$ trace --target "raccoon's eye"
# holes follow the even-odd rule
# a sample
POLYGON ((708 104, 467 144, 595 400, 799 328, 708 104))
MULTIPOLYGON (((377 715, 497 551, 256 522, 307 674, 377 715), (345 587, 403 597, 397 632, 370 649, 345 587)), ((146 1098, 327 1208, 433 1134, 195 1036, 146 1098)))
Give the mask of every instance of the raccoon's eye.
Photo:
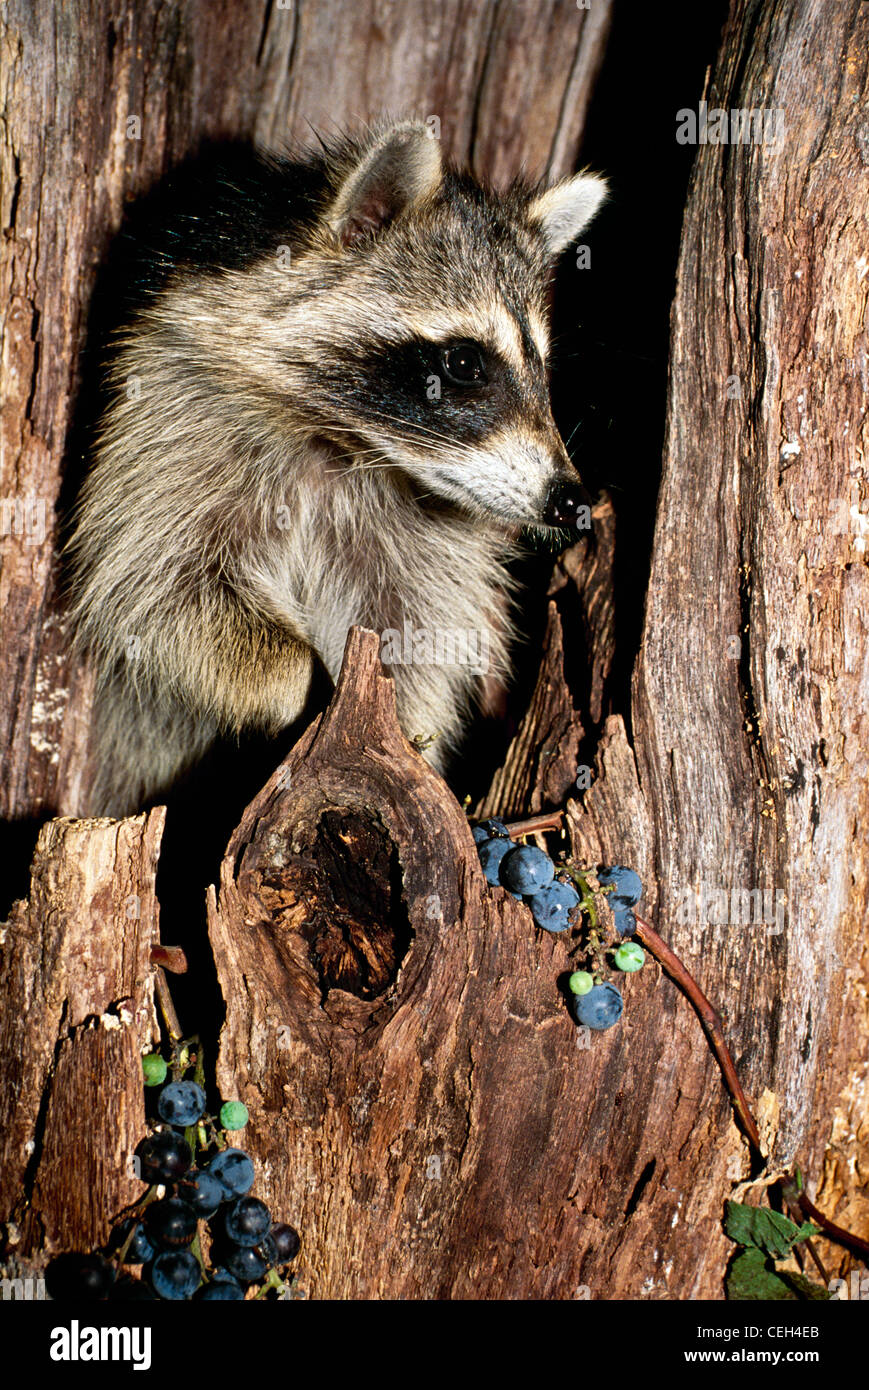
POLYGON ((481 354, 473 344, 463 343, 441 349, 441 362, 446 377, 453 383, 459 385, 469 385, 485 383, 487 379, 481 354))

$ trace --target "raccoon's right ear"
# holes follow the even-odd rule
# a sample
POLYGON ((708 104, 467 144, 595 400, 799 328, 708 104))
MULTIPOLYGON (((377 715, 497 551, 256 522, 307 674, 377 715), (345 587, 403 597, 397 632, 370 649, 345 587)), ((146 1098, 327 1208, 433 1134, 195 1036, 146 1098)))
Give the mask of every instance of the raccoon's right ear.
POLYGON ((532 199, 528 208, 528 217, 542 230, 550 256, 556 256, 577 237, 598 211, 608 192, 607 182, 598 175, 582 173, 561 181, 532 199))
POLYGON ((326 221, 343 246, 350 246, 383 229, 407 206, 435 192, 441 183, 442 168, 439 144, 422 123, 402 122, 388 128, 370 145, 346 178, 334 202, 326 214, 326 221))

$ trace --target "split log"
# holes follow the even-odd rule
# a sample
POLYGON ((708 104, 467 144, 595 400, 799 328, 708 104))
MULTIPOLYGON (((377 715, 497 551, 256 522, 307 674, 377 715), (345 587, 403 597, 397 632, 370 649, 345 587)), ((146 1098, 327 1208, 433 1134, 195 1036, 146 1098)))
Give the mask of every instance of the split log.
POLYGON ((108 1239, 111 1217, 143 1192, 131 1161, 145 1130, 141 1056, 159 1037, 153 999, 151 949, 158 939, 158 911, 154 888, 156 865, 165 814, 162 808, 122 822, 55 820, 43 827, 33 862, 30 900, 15 902, 10 920, 4 924, 0 973, 0 1076, 0 1221, 6 1223, 12 1253, 48 1255, 71 1249, 93 1250, 108 1239))

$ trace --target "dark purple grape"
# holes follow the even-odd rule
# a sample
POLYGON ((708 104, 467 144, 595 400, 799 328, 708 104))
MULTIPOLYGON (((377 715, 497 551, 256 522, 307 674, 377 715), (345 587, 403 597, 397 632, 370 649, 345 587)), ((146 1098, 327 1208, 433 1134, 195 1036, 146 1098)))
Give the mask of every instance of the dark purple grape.
POLYGON ((294 1259, 300 1250, 300 1238, 296 1230, 291 1226, 285 1223, 274 1223, 271 1228, 269 1235, 276 1247, 277 1257, 276 1263, 280 1265, 288 1263, 294 1259))
POLYGON ((199 1284, 201 1275, 199 1263, 191 1252, 186 1250, 162 1252, 154 1261, 151 1267, 150 1275, 153 1288, 161 1298, 174 1301, 191 1299, 199 1284))
POLYGON ((195 1301, 243 1301, 245 1296, 244 1289, 236 1282, 222 1281, 212 1282, 200 1286, 195 1295, 195 1301))
POLYGON ((510 839, 509 831, 502 820, 495 818, 491 818, 483 821, 474 828, 474 836, 476 841, 478 831, 483 833, 483 838, 494 838, 501 837, 510 839))
POLYGON ((223 1266, 240 1281, 245 1284, 259 1281, 266 1274, 268 1266, 265 1260, 252 1247, 234 1247, 227 1252, 223 1261, 223 1266))
POLYGON ((107 1297, 115 1277, 114 1267, 98 1254, 87 1254, 80 1252, 66 1252, 52 1260, 46 1270, 46 1288, 50 1298, 56 1301, 99 1301, 107 1297))
POLYGON ((638 903, 642 895, 642 882, 637 872, 622 866, 613 866, 609 868, 603 868, 597 875, 598 881, 601 887, 613 887, 614 891, 610 896, 611 902, 619 902, 628 907, 633 907, 638 903))
POLYGON ((580 900, 579 895, 573 885, 555 879, 527 900, 536 924, 542 928, 556 933, 564 931, 570 924, 570 914, 576 907, 580 900))
POLYGON ((621 993, 615 985, 608 981, 594 986, 588 993, 573 996, 574 1015, 578 1023, 594 1030, 605 1030, 616 1024, 622 1016, 624 1003, 621 993))
POLYGON ((230 1206, 226 1212, 224 1224, 227 1236, 237 1245, 247 1247, 255 1247, 269 1231, 272 1223, 268 1207, 261 1201, 254 1197, 247 1196, 239 1199, 230 1206))
POLYGON ((141 1264, 150 1261, 155 1255, 155 1249, 144 1229, 142 1223, 132 1219, 127 1219, 118 1226, 113 1233, 112 1248, 121 1250, 133 1230, 134 1232, 125 1256, 125 1263, 134 1264, 141 1264))
POLYGON ((182 1136, 168 1130, 156 1133, 141 1141, 136 1151, 139 1160, 142 1180, 150 1184, 165 1184, 177 1181, 192 1165, 192 1154, 189 1146, 182 1136))
POLYGON ((222 1185, 214 1175, 207 1171, 188 1173, 184 1179, 177 1184, 177 1194, 188 1202, 199 1217, 206 1219, 213 1215, 226 1197, 226 1193, 222 1185))
POLYGON ((502 885, 512 891, 527 896, 534 895, 554 879, 554 865, 549 855, 534 846, 522 845, 514 848, 501 860, 499 867, 499 880, 502 885))
POLYGON ((616 900, 612 905, 615 927, 620 936, 624 937, 634 935, 637 926, 635 914, 630 909, 616 900))
POLYGON ((172 1125, 185 1128, 194 1124, 204 1115, 206 1108, 206 1098, 203 1089, 193 1081, 182 1080, 167 1084, 159 1094, 157 1105, 158 1112, 161 1118, 172 1125))
POLYGON ((249 1155, 240 1149, 228 1148, 213 1157, 204 1170, 216 1178, 223 1188, 225 1196, 236 1197, 247 1193, 252 1186, 255 1178, 255 1171, 253 1162, 249 1155))
POLYGON ((512 851, 512 842, 501 838, 491 838, 478 845, 479 860, 487 882, 493 886, 500 885, 499 871, 501 860, 512 851))
POLYGON ((196 1233, 197 1225, 197 1216, 190 1204, 179 1198, 165 1198, 150 1205, 146 1208, 144 1220, 147 1236, 155 1245, 163 1249, 179 1249, 189 1245, 196 1233))
POLYGON ((155 1296, 151 1289, 140 1279, 125 1274, 117 1280, 110 1290, 109 1295, 109 1301, 133 1302, 138 1301, 155 1301, 155 1296))

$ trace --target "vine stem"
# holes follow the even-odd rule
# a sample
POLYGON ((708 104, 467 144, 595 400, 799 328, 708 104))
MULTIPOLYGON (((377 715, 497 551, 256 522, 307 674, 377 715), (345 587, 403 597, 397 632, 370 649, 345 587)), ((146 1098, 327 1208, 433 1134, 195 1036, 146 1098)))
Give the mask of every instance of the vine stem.
POLYGON ((869 1242, 838 1226, 823 1215, 813 1204, 802 1187, 798 1187, 795 1179, 792 1174, 782 1185, 783 1193, 789 1202, 793 1202, 806 1217, 817 1225, 828 1238, 843 1245, 854 1253, 869 1267, 869 1242))
POLYGON ((733 1060, 725 1040, 722 1019, 680 959, 663 940, 649 922, 634 912, 637 925, 636 936, 680 987, 695 1007, 721 1069, 742 1129, 760 1158, 764 1159, 759 1131, 735 1068, 733 1060))
POLYGON ((563 828, 563 819, 564 813, 560 811, 554 811, 537 815, 523 820, 505 823, 511 838, 516 839, 534 833, 557 830, 563 828))
MULTIPOLYGON (((743 1130, 757 1154, 765 1160, 761 1147, 759 1131, 725 1040, 721 1018, 681 961, 646 920, 636 913, 637 937, 687 995, 698 1013, 720 1066, 743 1130)), ((830 1239, 845 1246, 865 1262, 869 1259, 869 1243, 835 1224, 823 1215, 810 1200, 795 1175, 791 1174, 782 1181, 782 1194, 788 1202, 794 1205, 830 1239)), ((811 1243, 806 1241, 810 1254, 824 1275, 824 1270, 811 1243)))
POLYGON ((163 1019, 171 1040, 175 1045, 183 1039, 183 1033, 180 1022, 171 997, 164 969, 160 966, 155 966, 156 991, 163 1019))
MULTIPOLYGON (((680 959, 645 918, 634 912, 637 927, 635 935, 689 999, 696 1011, 718 1062, 740 1126, 754 1153, 765 1163, 759 1130, 725 1039, 722 1018, 680 959)), ((782 1180, 781 1188, 785 1201, 817 1225, 827 1238, 847 1248, 869 1266, 869 1243, 832 1222, 817 1209, 808 1197, 798 1173, 790 1173, 782 1180)), ((540 831, 562 829, 564 812, 553 811, 518 821, 505 823, 510 836, 515 839, 540 831)), ((811 1242, 807 1239, 806 1244, 823 1277, 825 1272, 811 1242)))

